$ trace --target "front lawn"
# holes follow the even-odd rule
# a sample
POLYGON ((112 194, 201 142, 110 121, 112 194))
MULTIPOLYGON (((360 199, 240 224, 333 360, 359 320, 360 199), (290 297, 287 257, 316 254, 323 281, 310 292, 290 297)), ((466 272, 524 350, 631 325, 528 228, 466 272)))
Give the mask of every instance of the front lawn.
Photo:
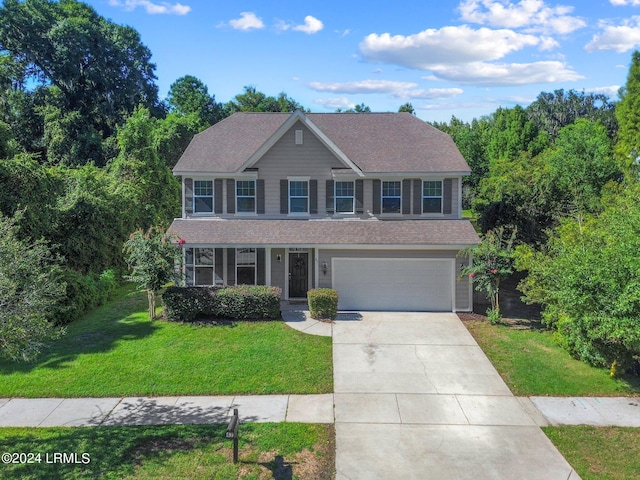
POLYGON ((636 428, 580 426, 564 426, 560 427, 543 427, 544 431, 583 480, 635 480, 639 477, 640 467, 640 430, 636 428))
POLYGON ((518 396, 607 396, 638 395, 640 391, 640 377, 630 377, 619 379, 611 379, 608 370, 595 368, 573 358, 553 340, 551 332, 544 330, 534 321, 520 320, 509 325, 492 325, 486 320, 472 319, 471 315, 460 314, 466 326, 514 394, 518 396))
POLYGON ((0 479, 27 478, 34 480, 46 480, 58 478, 89 479, 152 479, 156 480, 191 479, 288 479, 323 480, 333 478, 335 452, 333 426, 287 423, 249 423, 240 425, 239 464, 232 463, 232 441, 225 439, 226 425, 198 425, 76 428, 0 428, 0 452, 15 453, 34 453, 31 459, 34 463, 0 463, 0 479), (56 453, 76 454, 63 463, 54 463, 56 453))
POLYGON ((287 327, 282 321, 262 322, 238 322, 232 325, 202 326, 148 320, 146 294, 126 287, 116 299, 68 326, 66 335, 56 342, 33 364, 20 364, 0 360, 0 397, 66 397, 139 396, 228 394, 329 393, 333 391, 331 338, 307 335, 287 327))

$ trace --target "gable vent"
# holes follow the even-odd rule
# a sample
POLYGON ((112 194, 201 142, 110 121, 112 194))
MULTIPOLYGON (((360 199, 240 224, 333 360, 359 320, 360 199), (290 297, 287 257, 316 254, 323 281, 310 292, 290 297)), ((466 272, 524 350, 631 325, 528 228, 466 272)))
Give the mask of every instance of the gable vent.
POLYGON ((303 130, 296 130, 295 133, 295 144, 298 145, 302 145, 303 143, 303 130))

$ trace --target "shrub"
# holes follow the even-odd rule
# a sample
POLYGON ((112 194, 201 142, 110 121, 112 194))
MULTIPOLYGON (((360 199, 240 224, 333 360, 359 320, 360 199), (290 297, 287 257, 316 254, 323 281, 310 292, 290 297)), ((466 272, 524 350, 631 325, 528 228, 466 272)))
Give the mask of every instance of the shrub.
POLYGON ((333 319, 337 316, 338 294, 336 290, 327 288, 320 288, 308 291, 307 295, 311 317, 315 319, 333 319))
POLYGON ((210 317, 242 320, 243 319, 275 319, 280 317, 280 301, 281 291, 278 287, 260 286, 233 286, 231 287, 168 287, 162 295, 162 300, 165 318, 170 321, 192 321, 198 317, 210 317))

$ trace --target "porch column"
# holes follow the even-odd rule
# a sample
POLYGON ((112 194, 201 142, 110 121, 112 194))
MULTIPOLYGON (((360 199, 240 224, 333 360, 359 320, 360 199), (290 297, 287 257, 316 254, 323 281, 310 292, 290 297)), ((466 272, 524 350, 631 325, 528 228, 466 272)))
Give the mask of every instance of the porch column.
POLYGON ((319 249, 315 247, 314 252, 314 283, 313 288, 318 288, 319 282, 319 249))
POLYGON ((269 247, 265 248, 265 285, 270 286, 271 286, 271 249, 272 248, 269 247))

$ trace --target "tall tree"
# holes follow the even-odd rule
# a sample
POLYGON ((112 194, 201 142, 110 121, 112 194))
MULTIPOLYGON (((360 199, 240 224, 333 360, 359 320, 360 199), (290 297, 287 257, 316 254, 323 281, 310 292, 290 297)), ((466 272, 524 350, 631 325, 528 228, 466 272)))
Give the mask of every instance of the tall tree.
POLYGON ((167 103, 170 111, 182 116, 195 115, 200 121, 202 128, 206 128, 220 121, 223 117, 223 106, 215 101, 215 96, 209 95, 207 86, 202 81, 195 77, 190 75, 186 75, 175 81, 170 87, 167 98, 167 103))
POLYGON ((303 106, 282 92, 277 97, 268 96, 262 92, 257 91, 254 86, 244 86, 244 92, 235 96, 234 99, 225 104, 225 110, 227 115, 238 112, 293 112, 297 110, 306 111, 303 106))
POLYGON ((24 78, 14 79, 14 83, 24 89, 31 85, 45 86, 51 94, 47 104, 59 109, 52 121, 57 124, 54 129, 73 138, 86 139, 98 133, 104 138, 111 136, 119 125, 139 103, 153 109, 157 104, 157 88, 155 84, 154 66, 150 61, 151 53, 141 42, 138 33, 130 27, 117 25, 101 17, 89 6, 76 0, 6 0, 0 10, 0 50, 8 53, 13 60, 14 72, 22 72, 24 78), (84 120, 78 124, 76 116, 84 120))
POLYGON ((620 100, 616 107, 616 116, 619 126, 617 141, 615 148, 616 156, 620 164, 625 171, 629 172, 637 170, 640 157, 640 52, 635 51, 632 56, 632 63, 629 70, 625 86, 620 90, 620 100))

